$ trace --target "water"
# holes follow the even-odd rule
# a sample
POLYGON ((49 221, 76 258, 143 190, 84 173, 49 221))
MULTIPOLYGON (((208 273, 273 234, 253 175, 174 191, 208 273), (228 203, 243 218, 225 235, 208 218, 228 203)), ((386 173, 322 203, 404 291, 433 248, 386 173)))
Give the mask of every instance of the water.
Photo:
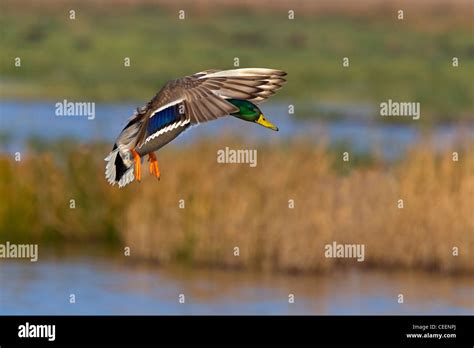
MULTIPOLYGON (((422 135, 420 128, 414 126, 416 121, 407 120, 405 124, 375 123, 359 115, 352 121, 353 110, 347 106, 347 119, 332 122, 330 116, 317 120, 299 119, 287 114, 287 104, 266 103, 261 106, 266 116, 281 129, 276 133, 257 125, 247 123, 232 117, 223 118, 191 129, 172 142, 176 145, 194 141, 203 137, 211 137, 221 134, 240 136, 250 142, 254 140, 281 140, 297 137, 309 137, 316 141, 323 141, 332 144, 346 143, 349 150, 363 152, 375 149, 387 157, 395 157, 404 152, 406 148, 418 142, 422 135)), ((55 102, 30 102, 0 101, 0 132, 10 134, 10 140, 6 147, 6 151, 19 151, 23 149, 28 138, 34 136, 52 140, 64 137, 73 138, 83 142, 97 140, 113 142, 137 106, 133 104, 96 104, 95 118, 90 120, 85 116, 68 117, 55 115, 55 102)), ((433 129, 433 135, 436 139, 436 146, 441 149, 451 146, 459 135, 459 129, 452 125, 440 125, 433 129)), ((471 125, 467 134, 474 134, 474 125, 471 125)))
POLYGON ((188 268, 172 268, 136 263, 125 257, 111 257, 107 255, 92 255, 86 252, 79 256, 42 257, 35 264, 28 261, 0 261, 0 314, 36 314, 40 315, 57 314, 112 314, 174 315, 191 314, 223 315, 246 314, 272 315, 383 314, 474 314, 474 279, 470 278, 402 272, 398 273, 368 271, 364 272, 354 271, 337 272, 325 275, 273 275, 235 271, 207 270, 188 268), (288 304, 289 293, 295 295, 295 304, 288 304), (69 304, 69 294, 75 294, 76 304, 69 304), (397 301, 399 293, 404 294, 404 303, 400 305, 397 301), (185 304, 179 304, 179 294, 185 295, 185 304))

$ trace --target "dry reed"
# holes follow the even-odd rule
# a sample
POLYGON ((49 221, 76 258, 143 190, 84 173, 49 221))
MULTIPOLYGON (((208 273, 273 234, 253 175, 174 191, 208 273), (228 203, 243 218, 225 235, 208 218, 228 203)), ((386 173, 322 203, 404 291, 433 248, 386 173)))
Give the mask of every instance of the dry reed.
POLYGON ((474 219, 472 214, 474 191, 474 153, 466 151, 459 153, 459 161, 453 161, 451 152, 436 154, 430 146, 417 146, 396 164, 375 160, 368 164, 355 166, 349 162, 343 162, 341 154, 309 142, 258 145, 258 164, 254 169, 245 164, 220 164, 216 162, 217 152, 224 145, 241 149, 241 143, 232 138, 217 141, 204 140, 190 146, 170 147, 159 153, 162 181, 146 176, 140 184, 135 183, 122 190, 108 185, 103 177, 103 154, 108 151, 104 146, 79 147, 73 146, 24 156, 19 163, 4 156, 0 158, 0 239, 16 241, 48 240, 53 241, 114 241, 131 248, 131 257, 164 262, 184 262, 221 267, 252 268, 275 271, 304 272, 329 270, 335 267, 352 267, 404 268, 467 273, 473 272, 472 251, 474 247, 474 219), (334 242, 365 244, 365 261, 360 263, 353 259, 329 259, 324 257, 324 245, 334 242), (403 199, 404 209, 398 209, 398 199, 403 199), (459 256, 453 256, 453 247, 459 247, 459 256), (289 200, 294 200, 294 209, 289 209, 289 200), (234 247, 239 247, 239 256, 234 255, 234 247), (184 209, 180 209, 180 200, 184 200, 184 209), (71 210, 71 198, 76 206, 71 210))

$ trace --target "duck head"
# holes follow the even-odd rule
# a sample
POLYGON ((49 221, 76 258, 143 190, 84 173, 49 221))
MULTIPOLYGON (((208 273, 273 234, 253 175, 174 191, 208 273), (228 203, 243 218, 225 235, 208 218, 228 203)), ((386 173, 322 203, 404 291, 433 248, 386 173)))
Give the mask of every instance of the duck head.
POLYGON ((258 124, 278 132, 278 127, 274 125, 269 121, 265 117, 260 109, 254 104, 246 100, 228 99, 227 101, 239 108, 238 112, 231 114, 231 115, 240 119, 258 124))

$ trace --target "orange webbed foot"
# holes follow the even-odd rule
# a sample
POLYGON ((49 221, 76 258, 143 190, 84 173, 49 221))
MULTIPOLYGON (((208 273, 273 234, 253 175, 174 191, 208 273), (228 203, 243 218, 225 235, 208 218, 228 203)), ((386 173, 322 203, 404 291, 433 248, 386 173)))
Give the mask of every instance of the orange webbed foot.
POLYGON ((160 178, 160 173, 157 158, 155 154, 153 153, 149 153, 148 156, 148 161, 150 162, 149 167, 150 173, 154 176, 156 176, 159 180, 160 178))
POLYGON ((135 149, 132 149, 131 152, 133 156, 134 160, 134 175, 137 181, 141 181, 141 158, 140 156, 135 149))

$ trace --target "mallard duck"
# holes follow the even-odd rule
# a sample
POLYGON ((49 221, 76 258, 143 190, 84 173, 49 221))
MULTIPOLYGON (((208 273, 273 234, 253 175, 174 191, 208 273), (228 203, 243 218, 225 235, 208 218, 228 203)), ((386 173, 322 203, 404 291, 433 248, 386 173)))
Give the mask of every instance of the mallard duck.
POLYGON ((160 175, 157 158, 155 152, 174 139, 189 127, 230 115, 243 120, 255 123, 275 131, 279 131, 277 127, 267 120, 257 105, 265 100, 283 86, 285 72, 278 70, 262 68, 247 68, 228 70, 209 70, 169 81, 164 86, 144 107, 137 109, 117 138, 112 150, 105 159, 106 163, 105 177, 110 184, 123 187, 135 180, 141 181, 141 164, 142 158, 148 155, 150 173, 159 179, 160 175))

